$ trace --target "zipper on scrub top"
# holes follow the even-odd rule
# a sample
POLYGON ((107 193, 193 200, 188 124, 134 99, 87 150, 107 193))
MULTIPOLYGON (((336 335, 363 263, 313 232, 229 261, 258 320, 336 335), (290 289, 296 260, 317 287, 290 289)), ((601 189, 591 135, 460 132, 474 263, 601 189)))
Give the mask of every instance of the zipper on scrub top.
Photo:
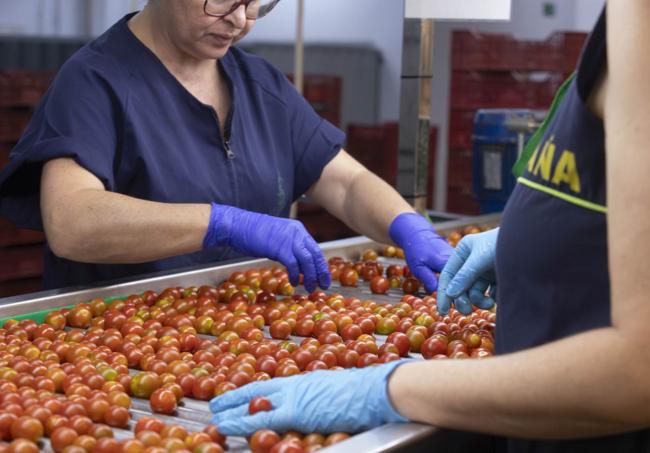
POLYGON ((229 136, 225 136, 223 143, 226 153, 228 159, 233 159, 235 158, 235 154, 232 150, 230 146, 230 141, 229 136))

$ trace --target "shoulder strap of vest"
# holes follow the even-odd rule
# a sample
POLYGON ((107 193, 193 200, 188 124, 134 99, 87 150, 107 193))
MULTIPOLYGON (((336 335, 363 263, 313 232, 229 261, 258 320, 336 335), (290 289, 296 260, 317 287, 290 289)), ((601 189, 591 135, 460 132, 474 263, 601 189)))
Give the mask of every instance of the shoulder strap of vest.
POLYGON ((555 116, 558 108, 564 98, 569 87, 575 78, 576 74, 575 71, 561 86, 556 93, 548 113, 538 130, 537 130, 526 144, 519 158, 513 167, 512 171, 515 177, 520 177, 523 173, 525 167, 533 154, 550 123, 555 116))

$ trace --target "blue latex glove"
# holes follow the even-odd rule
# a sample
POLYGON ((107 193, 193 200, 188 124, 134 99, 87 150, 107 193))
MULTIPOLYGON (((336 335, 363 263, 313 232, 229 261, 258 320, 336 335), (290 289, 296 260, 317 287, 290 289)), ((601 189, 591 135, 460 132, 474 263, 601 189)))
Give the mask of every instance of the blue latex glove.
POLYGON ((397 216, 392 222, 389 229, 389 234, 392 240, 404 250, 405 258, 410 270, 424 285, 428 292, 434 292, 438 285, 434 272, 440 272, 453 252, 453 249, 446 240, 437 234, 428 220, 416 213, 404 213, 397 216))
POLYGON ((440 284, 438 292, 437 304, 439 313, 447 315, 453 299, 457 310, 464 314, 471 313, 473 305, 483 309, 490 309, 494 304, 494 296, 496 292, 495 261, 496 246, 498 234, 498 228, 484 232, 467 235, 459 242, 447 264, 440 275, 440 284), (490 289, 488 297, 484 294, 490 289))
POLYGON ((388 380, 393 371, 406 361, 397 361, 386 364, 339 371, 316 371, 301 375, 251 383, 210 400, 210 409, 214 414, 211 423, 217 426, 220 433, 229 436, 246 436, 264 428, 280 432, 295 430, 305 433, 317 432, 321 433, 344 432, 352 433, 389 423, 407 422, 408 420, 397 412, 390 403, 387 391, 388 380), (273 410, 249 415, 248 405, 251 398, 262 396, 270 400, 273 410))
POLYGON ((219 246, 228 246, 243 254, 256 257, 264 257, 281 262, 287 268, 290 282, 294 287, 299 284, 300 273, 304 274, 304 287, 311 293, 317 285, 324 289, 329 287, 331 279, 327 263, 318 245, 299 221, 252 212, 229 206, 212 203, 209 225, 203 243, 203 248, 207 249, 219 246))

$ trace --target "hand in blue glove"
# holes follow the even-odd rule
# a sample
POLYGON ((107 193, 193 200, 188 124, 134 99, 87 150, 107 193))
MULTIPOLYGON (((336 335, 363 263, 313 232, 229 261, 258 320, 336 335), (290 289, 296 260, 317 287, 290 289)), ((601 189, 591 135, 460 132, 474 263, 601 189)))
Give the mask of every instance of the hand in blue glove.
POLYGON ((271 216, 213 203, 208 227, 203 243, 203 248, 207 249, 219 246, 228 246, 243 254, 256 257, 264 257, 281 262, 286 266, 292 286, 298 286, 300 273, 304 274, 304 287, 311 293, 317 285, 324 289, 329 287, 331 279, 327 263, 320 249, 315 241, 299 221, 271 216))
POLYGON ((210 409, 214 414, 211 423, 217 426, 220 433, 229 436, 246 436, 264 428, 282 432, 289 430, 295 430, 306 433, 356 432, 369 429, 387 423, 407 422, 408 420, 397 412, 390 403, 387 391, 388 379, 397 367, 405 361, 396 361, 382 365, 370 366, 366 368, 337 371, 316 371, 301 375, 251 383, 240 388, 226 393, 210 401, 210 409), (273 410, 249 415, 249 400, 259 396, 266 397, 272 404, 273 410))
POLYGON ((437 287, 437 279, 433 272, 440 272, 453 252, 453 249, 446 240, 437 234, 428 220, 416 213, 404 213, 397 216, 392 222, 389 229, 389 234, 392 240, 404 250, 405 258, 410 270, 424 285, 428 292, 434 292, 437 287))
POLYGON ((490 309, 494 304, 494 295, 496 291, 495 264, 495 255, 498 232, 498 228, 484 232, 467 235, 459 242, 447 264, 440 274, 440 283, 437 300, 437 306, 440 314, 447 314, 453 299, 457 310, 464 314, 471 313, 473 305, 483 309, 490 309), (490 289, 489 296, 484 294, 490 289))

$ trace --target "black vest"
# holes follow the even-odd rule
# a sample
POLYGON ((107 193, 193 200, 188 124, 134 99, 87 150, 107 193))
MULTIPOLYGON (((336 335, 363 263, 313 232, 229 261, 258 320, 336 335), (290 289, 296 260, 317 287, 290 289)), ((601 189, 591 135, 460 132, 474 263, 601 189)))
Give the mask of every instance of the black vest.
MULTIPOLYGON (((584 50, 577 72, 554 116, 550 121, 504 210, 497 248, 498 316, 496 347, 498 353, 508 353, 533 347, 588 330, 610 325, 610 288, 608 268, 605 143, 603 122, 589 110, 586 102, 606 61, 606 16, 603 12, 584 50)), ((650 429, 627 434, 572 441, 543 441, 506 439, 507 452, 650 452, 650 429)))

